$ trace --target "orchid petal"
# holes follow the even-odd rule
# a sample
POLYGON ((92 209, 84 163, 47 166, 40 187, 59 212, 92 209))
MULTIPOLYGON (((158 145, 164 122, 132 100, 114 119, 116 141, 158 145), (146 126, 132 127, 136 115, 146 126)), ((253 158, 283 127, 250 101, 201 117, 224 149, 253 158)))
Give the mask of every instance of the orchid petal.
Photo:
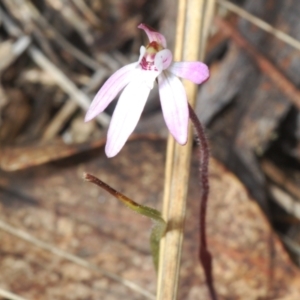
POLYGON ((176 76, 172 74, 167 71, 163 71, 158 77, 159 91, 161 104, 164 118, 168 128, 170 132, 179 144, 183 145, 187 142, 188 126, 188 121, 189 117, 187 97, 182 83, 176 76))
POLYGON ((123 67, 110 76, 95 96, 89 108, 85 117, 85 122, 87 122, 94 118, 95 116, 104 111, 109 104, 117 95, 131 80, 136 68, 138 64, 137 62, 130 64, 123 67))
POLYGON ((105 149, 106 154, 108 157, 112 157, 116 155, 121 149, 123 147, 129 136, 133 131, 137 124, 142 112, 151 89, 143 78, 142 73, 138 76, 134 80, 130 82, 124 90, 119 99, 111 120, 107 136, 107 141, 105 149))
POLYGON ((161 34, 157 32, 149 26, 145 24, 141 23, 138 27, 139 29, 143 29, 147 35, 150 42, 150 43, 154 41, 161 45, 165 48, 167 47, 167 45, 165 37, 161 34))
POLYGON ((209 78, 209 71, 208 66, 201 62, 175 62, 169 67, 168 71, 179 77, 190 80, 191 81, 197 84, 200 84, 205 81, 209 78))
POLYGON ((173 59, 172 52, 168 49, 164 49, 155 54, 154 64, 158 71, 160 71, 160 72, 168 68, 172 62, 172 57, 173 59))
POLYGON ((155 80, 160 73, 159 71, 151 70, 142 70, 142 79, 145 85, 151 90, 154 86, 155 80))

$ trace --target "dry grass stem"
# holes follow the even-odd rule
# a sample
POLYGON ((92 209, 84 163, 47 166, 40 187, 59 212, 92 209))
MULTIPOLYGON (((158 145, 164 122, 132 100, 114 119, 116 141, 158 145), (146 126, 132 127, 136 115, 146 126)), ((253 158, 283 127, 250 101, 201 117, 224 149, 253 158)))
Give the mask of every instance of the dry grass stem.
POLYGON ((272 196, 273 201, 274 201, 287 212, 291 215, 297 217, 295 218, 300 219, 300 203, 288 193, 274 184, 270 184, 269 189, 270 192, 272 196))
POLYGON ((275 28, 266 22, 258 18, 251 14, 234 4, 226 0, 217 0, 219 4, 228 10, 247 20, 265 31, 273 35, 277 38, 283 41, 293 47, 299 50, 300 50, 300 42, 289 35, 275 28))
MULTIPOLYGON (((163 215, 168 223, 167 231, 165 236, 161 243, 161 252, 159 270, 157 299, 162 300, 176 299, 177 295, 183 232, 186 206, 186 198, 189 176, 190 163, 192 140, 190 130, 190 137, 187 145, 181 146, 175 143, 171 136, 168 140, 166 165, 165 174, 165 187, 164 194, 163 215)), ((196 60, 203 59, 205 45, 201 45, 208 33, 204 31, 209 29, 207 18, 212 19, 214 5, 214 1, 178 0, 178 15, 174 61, 194 61, 196 60)), ((191 105, 194 106, 197 89, 195 85, 189 82, 185 82, 187 97, 191 105)))
POLYGON ((122 284, 127 287, 144 296, 148 299, 155 299, 154 295, 146 291, 135 283, 128 280, 122 278, 115 274, 102 269, 95 265, 81 258, 70 253, 64 251, 48 243, 42 241, 32 236, 26 232, 15 228, 11 226, 4 221, 0 220, 0 229, 23 240, 32 244, 35 246, 47 251, 55 255, 72 262, 82 267, 89 269, 107 277, 113 280, 122 284))
MULTIPOLYGON (((68 94, 83 110, 87 110, 90 104, 90 99, 84 92, 77 88, 77 86, 57 67, 37 48, 32 46, 28 50, 31 57, 35 63, 53 77, 58 86, 68 94)), ((106 127, 108 126, 110 119, 104 112, 96 117, 97 121, 102 125, 106 127)))
MULTIPOLYGON (((53 118, 50 123, 44 131, 42 139, 44 140, 48 140, 56 136, 65 124, 71 117, 74 114, 78 107, 77 103, 70 101, 72 99, 69 99, 62 107, 58 112, 53 118)), ((83 93, 87 94, 92 91, 95 87, 95 86, 99 86, 100 84, 104 79, 107 75, 108 73, 105 68, 101 68, 99 71, 95 72, 88 84, 82 90, 83 93)))
POLYGON ((0 46, 0 55, 1 59, 0 64, 0 74, 25 51, 28 46, 30 45, 31 41, 30 37, 26 36, 23 36, 14 42, 11 40, 6 41, 1 43, 0 46))
POLYGON ((224 33, 230 37, 232 41, 233 41, 247 53, 248 53, 263 73, 265 73, 270 79, 277 87, 281 91, 285 94, 292 103, 299 109, 300 107, 300 90, 280 71, 266 56, 262 54, 240 34, 238 30, 229 22, 221 18, 215 17, 215 22, 224 33))
MULTIPOLYGON (((92 69, 96 70, 102 66, 95 60, 74 46, 63 36, 49 24, 49 23, 44 17, 36 8, 32 3, 26 0, 4 0, 6 5, 10 7, 10 11, 14 12, 15 17, 22 23, 23 23, 25 28, 29 27, 30 31, 38 34, 39 39, 41 39, 44 43, 48 44, 48 40, 52 40, 56 43, 60 45, 64 50, 68 52, 73 56, 77 58, 80 62, 92 69), (22 11, 22 14, 17 12, 22 11), (38 24, 38 26, 35 25, 38 24)), ((51 51, 54 55, 56 54, 51 51)))
POLYGON ((5 299, 16 300, 28 300, 11 292, 0 288, 0 296, 4 297, 5 299))
MULTIPOLYGON (((90 98, 81 90, 56 66, 37 48, 33 46, 29 46, 27 51, 35 63, 42 69, 51 76, 58 86, 68 94, 69 94, 70 98, 76 102, 78 106, 79 106, 85 111, 87 110, 90 104, 90 98)), ((0 7, 0 16, 5 26, 10 33, 18 37, 23 35, 22 31, 18 28, 10 18, 6 15, 4 11, 0 7)), ((109 116, 103 113, 96 117, 97 120, 102 126, 107 127, 110 120, 109 116)), ((91 63, 95 64, 92 59, 91 63)), ((12 3, 9 4, 12 5, 12 3)))
MULTIPOLYGON (((91 45, 94 43, 94 39, 91 33, 92 29, 87 21, 75 10, 73 9, 72 5, 70 5, 69 1, 55 1, 51 0, 53 1, 47 1, 47 2, 51 8, 52 7, 57 11, 59 11, 64 19, 81 37, 85 42, 87 45, 91 45)), ((43 21, 46 22, 45 18, 43 21)), ((26 0, 27 2, 28 4, 28 0, 26 0)), ((41 15, 38 16, 41 17, 41 15)))
POLYGON ((88 6, 83 0, 72 0, 72 1, 74 4, 89 21, 89 22, 95 26, 99 26, 101 25, 101 21, 88 6))

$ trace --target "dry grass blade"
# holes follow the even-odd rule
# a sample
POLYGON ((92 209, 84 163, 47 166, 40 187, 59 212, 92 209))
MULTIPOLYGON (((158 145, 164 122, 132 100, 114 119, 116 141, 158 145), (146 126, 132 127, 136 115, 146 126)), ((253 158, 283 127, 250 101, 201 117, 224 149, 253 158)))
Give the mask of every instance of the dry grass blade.
MULTIPOLYGON (((281 238, 283 241, 292 251, 293 252, 299 256, 300 256, 300 247, 299 243, 296 242, 292 239, 287 236, 281 235, 281 238)), ((300 265, 300 260, 299 258, 297 259, 298 265, 300 265)))
POLYGON ((267 32, 273 35, 277 38, 297 49, 300 50, 300 41, 297 40, 285 33, 275 28, 269 24, 247 12, 234 4, 226 0, 218 0, 218 3, 230 11, 245 19, 267 32))
POLYGON ((221 28, 224 33, 231 37, 234 42, 246 52, 250 55, 261 70, 264 73, 274 82, 278 89, 282 91, 299 110, 300 106, 300 90, 286 77, 282 73, 268 58, 263 55, 241 35, 237 29, 230 23, 221 18, 217 17, 215 19, 216 24, 221 28))
MULTIPOLYGON (((63 74, 61 70, 57 67, 37 48, 32 46, 28 50, 30 55, 35 62, 39 66, 51 75, 56 82, 64 91, 70 95, 71 99, 73 99, 79 106, 85 110, 87 110, 90 104, 90 99, 84 92, 77 88, 77 86, 70 80, 68 78, 65 74, 63 74)), ((102 113, 96 117, 100 124, 106 127, 108 126, 110 119, 106 114, 102 113)))
POLYGON ((94 13, 83 0, 72 0, 73 3, 80 9, 82 13, 89 21, 91 23, 95 26, 100 26, 101 24, 101 22, 94 13))
POLYGON ((286 173, 269 160, 264 159, 261 164, 262 168, 262 169, 267 176, 268 177, 277 185, 281 187, 292 195, 300 200, 300 187, 295 183, 288 178, 286 173))
MULTIPOLYGON (((90 24, 80 15, 73 9, 74 5, 70 5, 69 1, 64 0, 56 1, 55 1, 51 0, 53 1, 48 1, 48 4, 53 7, 56 11, 59 11, 61 15, 81 37, 85 42, 87 45, 91 45, 94 43, 94 39, 90 31, 91 31, 90 24)), ((29 4, 28 0, 27 3, 29 4)))
MULTIPOLYGON (((66 51, 76 58, 83 64, 94 70, 96 70, 101 67, 99 63, 95 60, 84 53, 74 46, 62 35, 53 28, 39 11, 35 7, 31 2, 22 0, 17 0, 11 1, 5 0, 5 4, 17 19, 23 24, 25 29, 29 30, 36 33, 43 44, 42 45, 47 44, 49 48, 49 40, 51 40, 62 47, 66 51), (38 26, 35 26, 37 22, 38 26)), ((54 53, 52 49, 47 49, 52 53, 54 53)), ((10 20, 9 23, 13 24, 13 20, 10 20)), ((7 15, 5 21, 10 18, 7 15)))
MULTIPOLYGON (((51 121, 44 132, 42 139, 44 140, 48 140, 56 136, 61 129, 69 119, 75 112, 77 110, 78 106, 75 102, 71 101, 67 101, 51 121)), ((96 72, 95 72, 88 84, 82 90, 82 92, 87 93, 89 93, 96 86, 94 85, 99 86, 100 82, 102 82, 108 72, 103 68, 96 72)))
MULTIPOLYGON (((163 300, 176 299, 177 297, 178 282, 180 263, 184 221, 185 217, 187 186, 188 186, 190 161, 192 141, 191 133, 188 144, 183 147, 174 143, 173 138, 169 137, 168 144, 165 177, 165 185, 163 211, 163 216, 168 223, 167 231, 165 236, 161 243, 161 254, 160 258, 157 299, 163 300)), ((203 37, 208 35, 206 31, 209 27, 206 18, 211 18, 214 6, 214 1, 179 0, 178 5, 178 12, 177 35, 174 60, 178 61, 182 60, 191 61, 199 60, 199 55, 203 60, 203 54, 204 45, 200 45, 205 41, 203 37)), ((189 82, 185 82, 187 97, 191 105, 194 106, 197 87, 193 84, 189 82)))
POLYGON ((12 37, 18 37, 22 34, 20 30, 16 25, 8 16, 0 6, 0 15, 1 23, 3 23, 4 27, 12 37))
POLYGON ((76 111, 78 107, 78 106, 75 102, 71 101, 67 101, 58 112, 52 119, 50 123, 45 130, 42 137, 42 140, 50 140, 56 136, 65 124, 76 111))
POLYGON ((27 36, 23 36, 18 39, 18 40, 14 42, 10 40, 1 43, 0 46, 0 73, 18 58, 26 49, 30 44, 31 43, 31 39, 27 36))
POLYGON ((120 283, 129 288, 143 295, 148 299, 155 299, 155 297, 150 293, 146 291, 135 283, 128 280, 122 278, 112 273, 102 269, 95 265, 79 257, 64 251, 50 244, 44 242, 40 240, 21 230, 17 229, 13 227, 1 220, 0 221, 0 229, 19 238, 32 244, 42 249, 50 252, 55 255, 72 262, 78 265, 88 269, 92 270, 105 276, 120 283))
MULTIPOLYGON (((90 104, 90 98, 73 83, 60 69, 56 66, 36 47, 30 46, 28 50, 29 54, 36 64, 45 71, 52 76, 53 79, 61 89, 65 91, 70 97, 73 100, 85 111, 87 110, 90 104)), ((0 16, 3 21, 5 26, 10 34, 14 34, 16 36, 21 36, 22 32, 14 23, 4 11, 0 8, 0 16)), ((109 116, 103 113, 96 117, 97 121, 106 128, 108 125, 110 120, 109 116)))
MULTIPOLYGON (((3 88, 2 84, 0 84, 0 113, 2 108, 3 107, 7 104, 8 100, 4 89, 3 88)), ((0 127, 1 125, 2 119, 0 116, 0 127)))
POLYGON ((270 184, 270 187, 269 187, 271 195, 273 196, 273 200, 286 211, 300 220, 300 203, 286 192, 282 189, 273 184, 270 184))
POLYGON ((13 293, 9 291, 4 290, 0 288, 0 296, 4 297, 5 299, 16 300, 28 300, 24 298, 13 293))
POLYGON ((53 50, 50 41, 47 36, 43 33, 42 28, 43 28, 40 24, 36 24, 35 19, 35 13, 34 6, 28 5, 22 0, 3 0, 3 4, 4 4, 7 11, 7 15, 9 15, 16 19, 20 23, 21 33, 22 36, 25 32, 29 35, 34 36, 43 50, 52 61, 58 64, 59 58, 56 51, 53 50))

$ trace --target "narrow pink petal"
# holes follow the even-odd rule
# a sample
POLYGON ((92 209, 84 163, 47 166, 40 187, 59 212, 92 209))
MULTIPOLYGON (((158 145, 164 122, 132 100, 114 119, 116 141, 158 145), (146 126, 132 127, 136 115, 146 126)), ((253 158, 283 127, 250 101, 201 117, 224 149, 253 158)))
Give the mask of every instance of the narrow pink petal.
POLYGON ((190 80, 191 81, 197 84, 201 84, 209 78, 209 71, 208 66, 201 62, 175 62, 169 67, 168 71, 174 74, 179 77, 190 80))
POLYGON ((164 117, 165 121, 170 132, 179 144, 183 145, 187 142, 188 126, 188 121, 189 117, 187 97, 182 83, 176 76, 164 70, 158 77, 159 91, 161 104, 164 117))
POLYGON ((164 49, 155 54, 154 64, 158 71, 162 71, 168 68, 172 62, 172 57, 173 59, 172 52, 168 49, 164 49))
POLYGON ((109 104, 117 95, 130 81, 133 75, 135 69, 138 63, 137 62, 130 64, 123 67, 110 76, 95 96, 89 108, 85 117, 85 122, 88 122, 100 113, 104 111, 104 110, 109 104))
POLYGON ((142 72, 141 72, 140 76, 128 84, 121 95, 119 99, 115 110, 112 117, 107 136, 107 141, 105 149, 106 154, 108 157, 112 157, 116 155, 121 149, 123 147, 129 136, 133 131, 140 117, 142 112, 151 89, 148 85, 143 79, 142 72))
POLYGON ((149 26, 145 24, 141 23, 138 27, 139 29, 143 29, 147 35, 150 42, 152 42, 154 41, 161 45, 165 48, 167 47, 166 41, 165 37, 161 34, 157 32, 152 28, 149 26))

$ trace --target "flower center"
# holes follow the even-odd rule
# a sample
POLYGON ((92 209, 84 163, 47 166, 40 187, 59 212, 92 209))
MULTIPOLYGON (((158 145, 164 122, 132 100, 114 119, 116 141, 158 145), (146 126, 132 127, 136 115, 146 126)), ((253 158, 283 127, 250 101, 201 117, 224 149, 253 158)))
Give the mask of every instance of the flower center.
POLYGON ((140 65, 144 71, 145 70, 158 71, 154 64, 155 57, 158 52, 164 49, 161 45, 154 41, 153 41, 146 47, 146 51, 140 63, 140 65))

